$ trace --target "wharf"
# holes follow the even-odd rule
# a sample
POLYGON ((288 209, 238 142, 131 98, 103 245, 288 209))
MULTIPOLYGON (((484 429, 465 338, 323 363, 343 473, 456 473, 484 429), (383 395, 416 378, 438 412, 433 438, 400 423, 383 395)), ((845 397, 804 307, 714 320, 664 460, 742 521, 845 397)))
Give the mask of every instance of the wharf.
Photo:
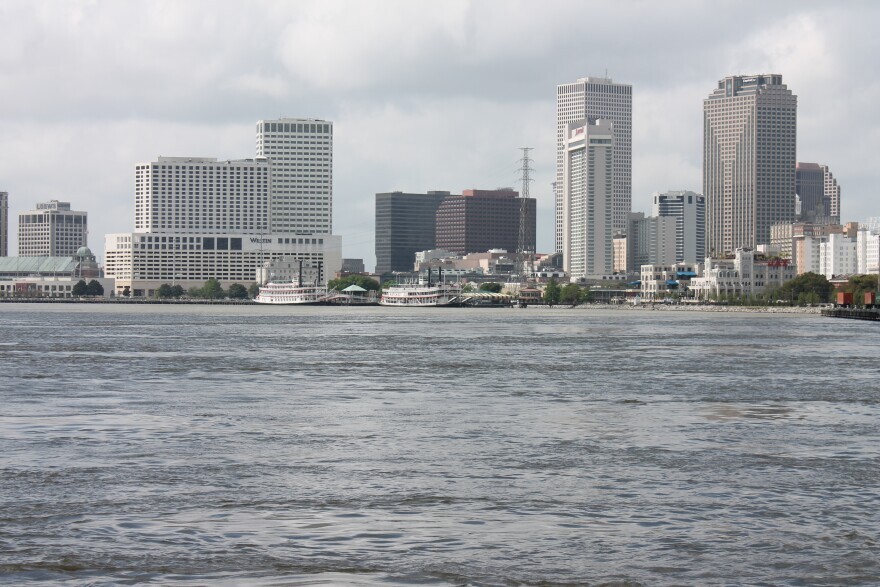
POLYGON ((822 310, 822 315, 827 317, 877 321, 880 320, 880 309, 874 308, 865 309, 853 308, 833 308, 822 310))

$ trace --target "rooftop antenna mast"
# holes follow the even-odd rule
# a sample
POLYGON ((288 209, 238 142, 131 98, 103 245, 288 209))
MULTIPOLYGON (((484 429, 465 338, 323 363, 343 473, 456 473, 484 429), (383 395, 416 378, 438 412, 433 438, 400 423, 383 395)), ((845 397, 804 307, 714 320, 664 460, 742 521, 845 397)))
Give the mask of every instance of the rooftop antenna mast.
POLYGON ((517 257, 522 273, 522 281, 526 282, 531 273, 532 256, 534 245, 529 237, 527 220, 528 204, 530 197, 530 183, 533 181, 529 175, 534 171, 530 165, 532 161, 528 153, 533 149, 529 147, 520 147, 523 154, 521 160, 521 180, 519 230, 517 252, 517 257))

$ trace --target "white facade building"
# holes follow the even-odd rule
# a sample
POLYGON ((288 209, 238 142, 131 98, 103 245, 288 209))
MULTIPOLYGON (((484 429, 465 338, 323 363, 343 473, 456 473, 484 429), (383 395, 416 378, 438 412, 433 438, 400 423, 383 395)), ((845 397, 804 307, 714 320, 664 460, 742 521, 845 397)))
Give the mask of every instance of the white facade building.
POLYGON ((135 232, 162 234, 178 233, 197 234, 220 232, 233 232, 245 234, 269 233, 271 185, 271 165, 265 158, 219 161, 215 158, 160 157, 154 162, 135 165, 135 232))
MULTIPOLYGON (((627 238, 628 251, 627 256, 633 272, 638 272, 641 265, 670 265, 677 262, 677 219, 669 216, 653 216, 645 217, 643 213, 631 213, 627 238)), ((695 258, 689 261, 695 262, 695 258)))
POLYGON ((585 121, 569 124, 566 136, 562 182, 562 197, 563 223, 562 242, 564 269, 573 280, 588 278, 599 278, 613 274, 613 223, 614 177, 613 124, 606 120, 597 120, 593 122, 585 121))
POLYGON ((36 209, 19 213, 19 257, 57 257, 72 256, 82 247, 87 246, 88 229, 87 212, 71 210, 70 203, 52 200, 36 204, 36 209))
POLYGON ((654 193, 652 199, 652 216, 659 217, 671 217, 676 219, 675 248, 675 262, 693 262, 706 256, 706 250, 705 197, 691 191, 669 191, 664 193, 654 193))
POLYGON ((760 261, 755 259, 755 251, 748 248, 740 248, 735 251, 733 258, 719 259, 707 258, 702 271, 702 275, 691 280, 689 287, 695 298, 702 300, 717 299, 723 296, 744 297, 761 294, 779 287, 795 277, 795 267, 785 260, 777 261, 760 261))
POLYGON ((869 274, 876 275, 878 272, 878 264, 880 264, 880 234, 874 232, 867 226, 862 226, 857 233, 857 272, 860 274, 869 274))
POLYGON ((117 294, 122 294, 127 288, 132 296, 149 296, 163 284, 178 284, 188 288, 201 286, 210 278, 217 279, 224 288, 236 282, 245 285, 259 281, 263 275, 261 269, 267 261, 283 257, 304 261, 307 268, 322 266, 322 282, 332 277, 341 267, 341 237, 333 235, 310 235, 306 237, 287 234, 274 234, 258 235, 228 232, 214 232, 209 235, 176 233, 162 234, 139 232, 105 235, 105 275, 115 277, 117 294))
POLYGON ((304 234, 332 234, 332 190, 333 122, 315 119, 282 118, 273 120, 262 120, 257 123, 256 156, 268 158, 272 164, 272 178, 271 233, 304 234))
POLYGON ((844 234, 829 234, 826 241, 819 244, 819 273, 830 279, 834 277, 854 274, 858 273, 857 239, 844 234))
POLYGON ((671 264, 645 264, 640 267, 640 301, 653 301, 671 294, 677 294, 683 297, 690 297, 689 286, 692 279, 699 276, 701 269, 700 264, 683 262, 671 264))
POLYGON ((565 153, 569 124, 602 119, 611 121, 614 141, 613 201, 612 214, 613 232, 623 232, 627 230, 628 216, 631 210, 632 142, 632 85, 615 83, 609 78, 585 77, 574 82, 557 86, 557 165, 555 197, 556 231, 556 252, 563 251, 564 207, 563 176, 566 157, 565 153))
POLYGON ((341 237, 314 230, 329 223, 330 184, 322 178, 330 178, 332 150, 327 141, 331 134, 329 123, 299 122, 277 127, 263 121, 257 126, 266 130, 258 138, 258 151, 279 151, 282 164, 264 156, 251 159, 220 161, 212 158, 160 157, 157 161, 135 166, 135 232, 105 235, 105 272, 115 279, 117 293, 149 297, 163 284, 177 284, 187 287, 201 287, 209 278, 217 279, 224 288, 236 282, 245 285, 263 280, 266 263, 283 257, 298 263, 301 259, 310 271, 320 267, 321 281, 332 278, 342 267, 341 237), (319 212, 311 202, 316 198, 322 202, 319 212), (282 165, 282 172, 276 174, 276 165, 282 165), (295 225, 291 230, 272 230, 295 225), (281 182, 281 188, 276 191, 276 181, 281 182))

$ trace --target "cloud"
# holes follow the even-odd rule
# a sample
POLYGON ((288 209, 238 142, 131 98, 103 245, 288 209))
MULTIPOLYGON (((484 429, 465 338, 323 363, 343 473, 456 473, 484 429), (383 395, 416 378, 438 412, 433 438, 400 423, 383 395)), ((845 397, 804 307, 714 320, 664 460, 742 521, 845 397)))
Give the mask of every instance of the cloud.
POLYGON ((534 194, 539 200, 539 248, 552 248, 553 217, 550 184, 555 173, 555 85, 589 75, 609 75, 633 86, 633 210, 645 210, 653 190, 701 189, 702 102, 721 77, 737 73, 779 72, 799 98, 799 158, 828 163, 842 184, 844 217, 857 219, 878 214, 873 192, 879 180, 873 160, 880 134, 876 105, 880 99, 880 39, 872 30, 880 18, 880 5, 857 1, 840 6, 817 2, 634 2, 612 3, 458 0, 434 3, 403 1, 344 2, 340 0, 167 2, 0 2, 0 85, 3 89, 0 130, 0 189, 9 190, 15 212, 54 196, 90 211, 93 248, 100 253, 103 233, 131 229, 133 164, 163 155, 253 156, 255 121, 283 115, 327 118, 335 121, 334 224, 343 236, 346 256, 372 257, 372 205, 376 191, 516 186, 518 146, 534 146, 534 194))

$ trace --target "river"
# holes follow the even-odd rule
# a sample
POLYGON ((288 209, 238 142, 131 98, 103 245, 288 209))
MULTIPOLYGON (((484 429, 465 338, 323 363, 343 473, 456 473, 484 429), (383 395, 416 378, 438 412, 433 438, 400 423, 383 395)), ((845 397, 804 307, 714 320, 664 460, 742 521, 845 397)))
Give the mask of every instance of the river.
POLYGON ((706 584, 815 585, 880 584, 880 330, 877 324, 815 316, 599 310, 321 308, 3 304, 0 308, 0 584, 115 585, 148 582, 176 585, 683 585, 706 584))

